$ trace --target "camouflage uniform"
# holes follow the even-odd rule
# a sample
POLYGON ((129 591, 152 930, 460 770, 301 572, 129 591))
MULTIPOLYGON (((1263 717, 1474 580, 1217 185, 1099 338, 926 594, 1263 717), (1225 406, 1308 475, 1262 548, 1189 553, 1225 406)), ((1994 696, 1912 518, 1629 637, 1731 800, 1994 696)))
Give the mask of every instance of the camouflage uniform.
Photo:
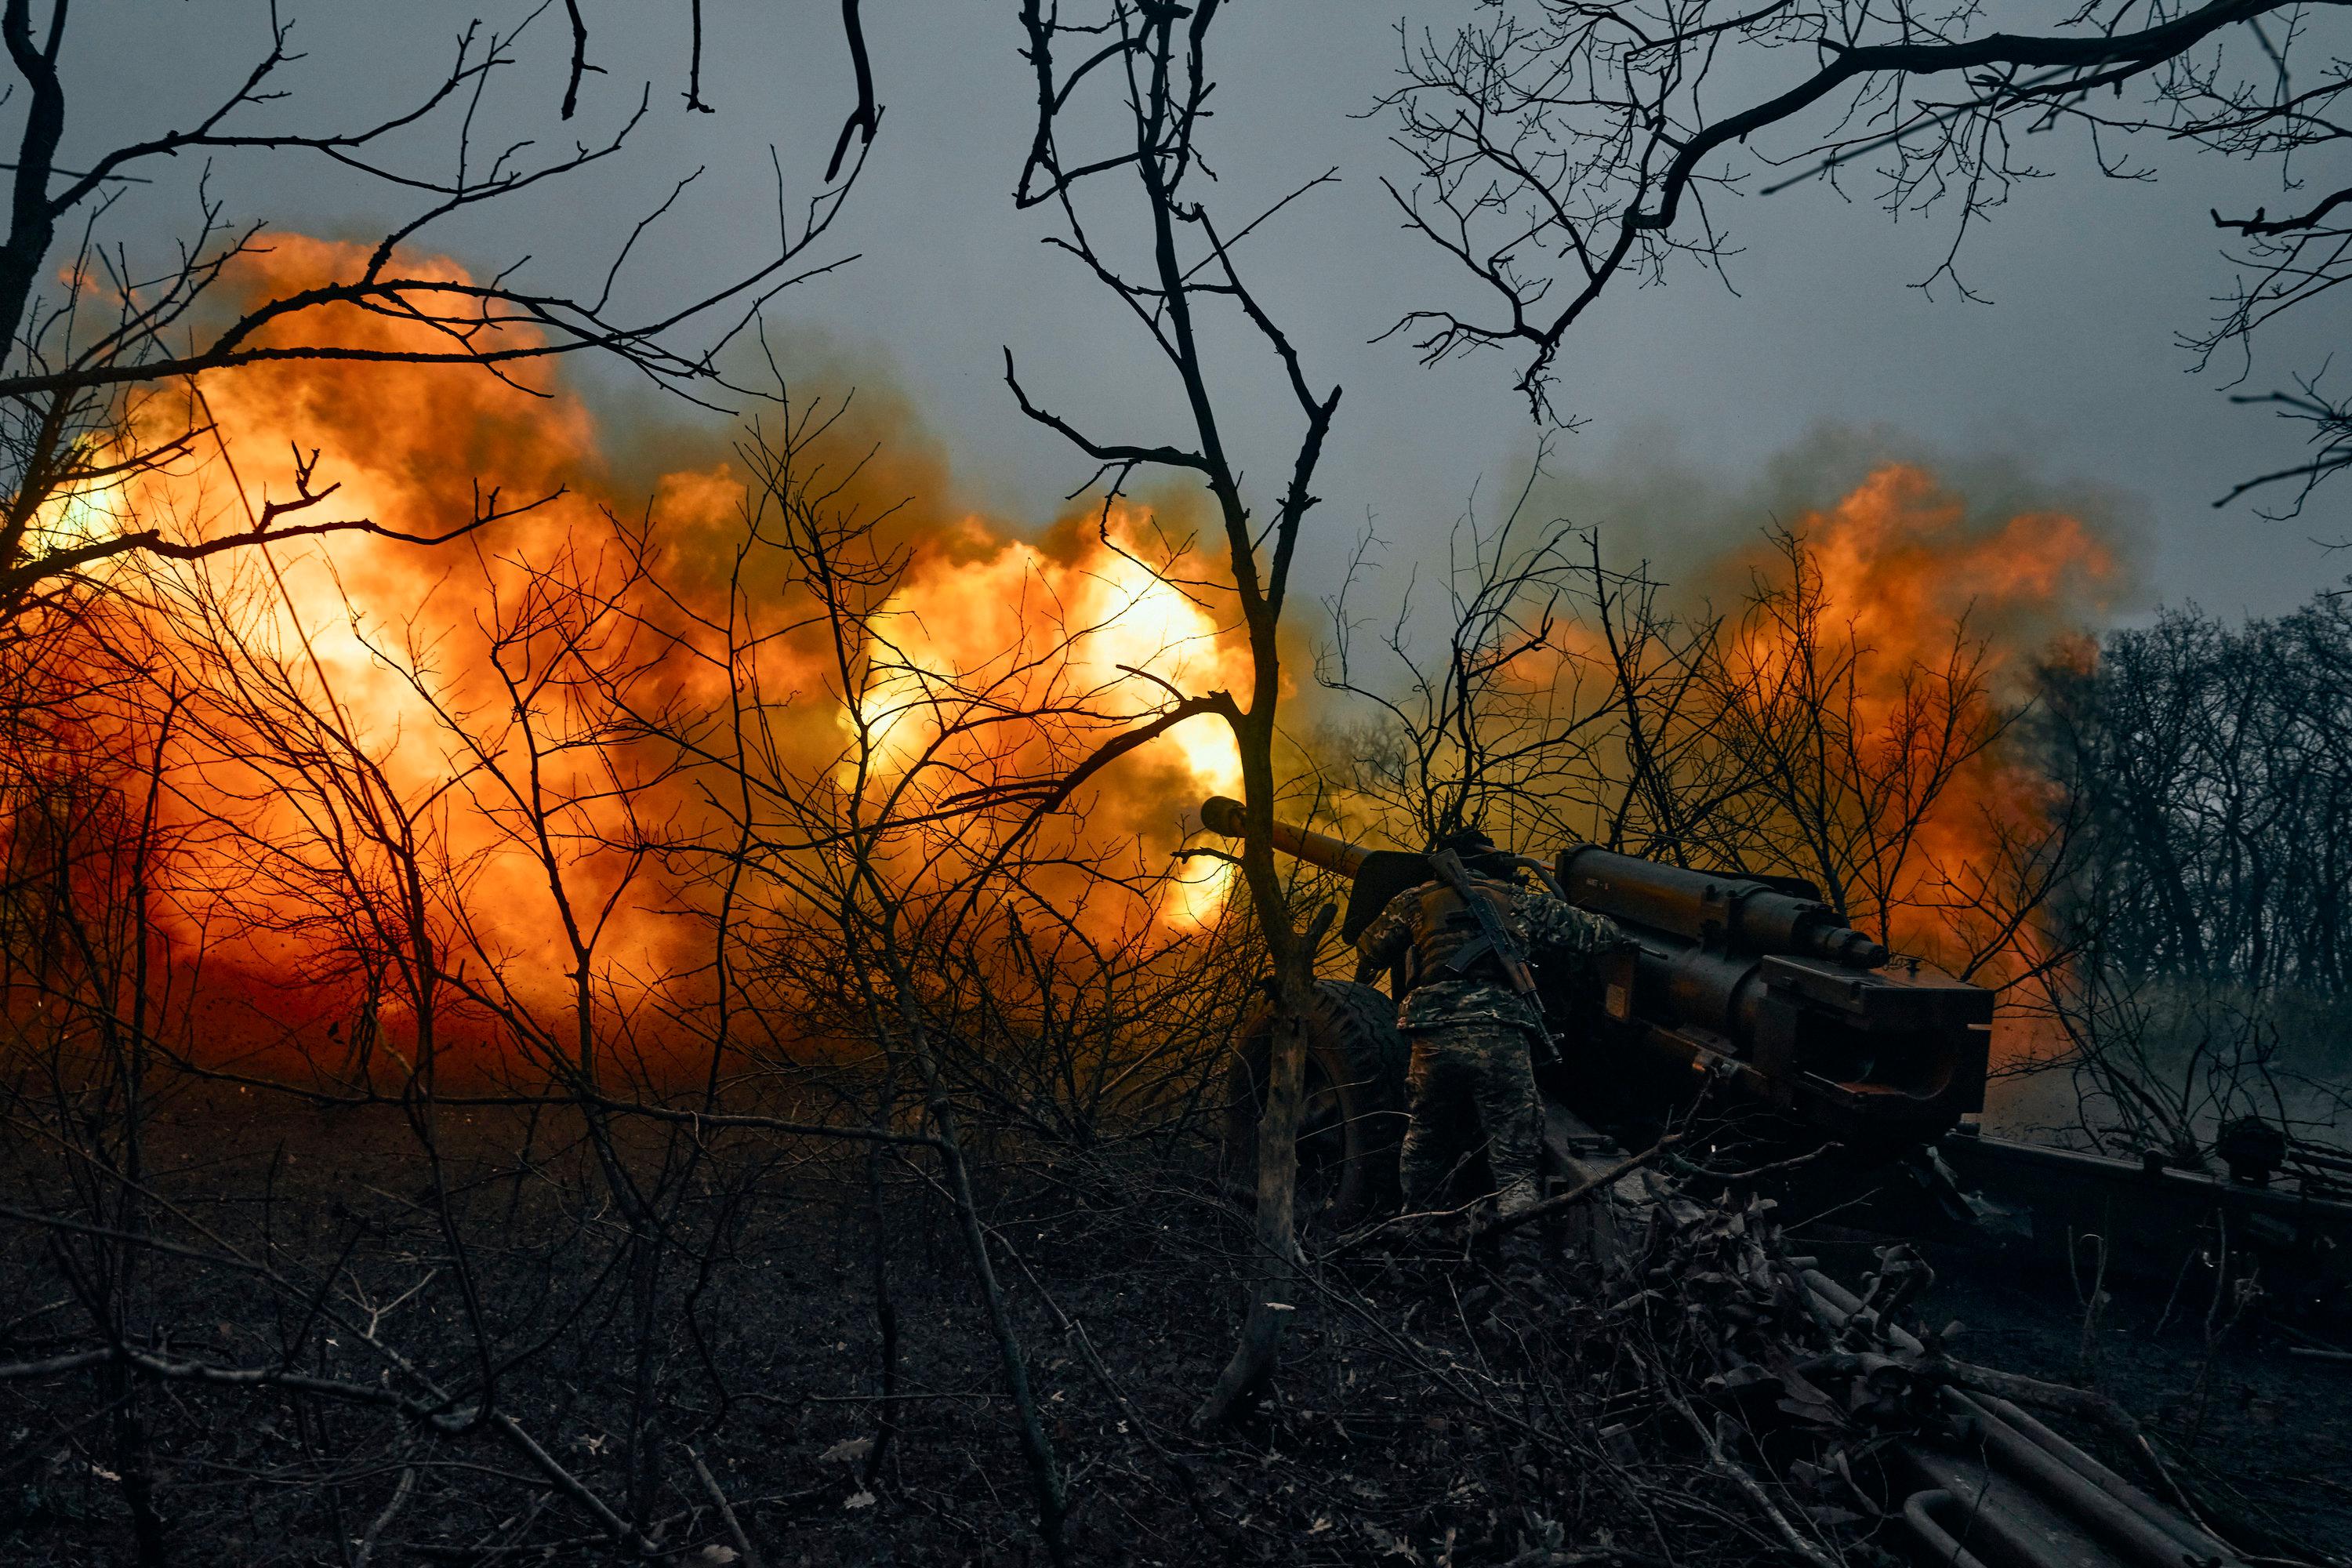
MULTIPOLYGON (((1412 1116, 1402 1151, 1402 1183, 1408 1210, 1438 1207, 1452 1173, 1483 1149, 1488 1175, 1503 1207, 1516 1206, 1535 1197, 1543 1120, 1529 1050, 1542 1022, 1536 1005, 1514 992, 1489 958, 1471 963, 1463 974, 1445 968, 1448 959, 1481 938, 1475 917, 1445 882, 1417 886, 1395 896, 1357 939, 1361 977, 1404 962, 1398 1024, 1412 1043, 1408 1081, 1412 1116)), ((1585 958, 1619 946, 1623 940, 1615 923, 1543 891, 1528 890, 1473 872, 1472 884, 1496 900, 1501 921, 1528 959, 1539 963, 1585 958)))

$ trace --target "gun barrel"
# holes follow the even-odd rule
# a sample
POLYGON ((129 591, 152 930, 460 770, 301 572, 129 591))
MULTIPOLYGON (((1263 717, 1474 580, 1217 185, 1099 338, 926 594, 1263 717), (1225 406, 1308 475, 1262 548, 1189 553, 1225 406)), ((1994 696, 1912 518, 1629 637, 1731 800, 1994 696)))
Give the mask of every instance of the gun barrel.
POLYGON ((1701 943, 1718 943, 1739 951, 1816 957, 1853 968, 1872 969, 1888 962, 1887 949, 1863 932, 1851 929, 1827 904, 1779 890, 1768 882, 1728 874, 1693 871, 1580 845, 1561 852, 1556 873, 1570 900, 1584 908, 1701 943))
MULTIPOLYGON (((1277 819, 1273 823, 1272 840, 1275 848, 1339 874, 1352 878, 1360 871, 1371 850, 1277 819)), ((1202 803, 1200 813, 1203 825, 1212 831, 1229 837, 1241 837, 1244 830, 1244 805, 1229 797, 1213 796, 1202 803)))

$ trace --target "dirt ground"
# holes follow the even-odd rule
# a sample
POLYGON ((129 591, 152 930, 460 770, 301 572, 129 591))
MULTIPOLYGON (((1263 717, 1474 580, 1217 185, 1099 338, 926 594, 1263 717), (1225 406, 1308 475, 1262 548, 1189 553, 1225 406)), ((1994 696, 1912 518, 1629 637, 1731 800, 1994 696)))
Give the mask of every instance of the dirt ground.
MULTIPOLYGON (((1279 1386, 1244 1430, 1202 1436, 1187 1416, 1234 1343, 1244 1229, 1195 1163, 1167 1153, 1001 1164, 987 1205, 1014 1319, 1070 1499, 1070 1551, 1076 1563, 1382 1564, 1728 1563, 1774 1556, 1719 1474, 1595 1390, 1640 1346, 1614 1335, 1593 1274, 1525 1243, 1490 1269, 1433 1252, 1334 1265, 1296 1304, 1279 1386)), ((779 1166, 755 1219, 735 1233, 667 1337, 663 1547, 683 1564, 732 1563, 732 1539, 686 1458, 702 1461, 766 1564, 1026 1563, 1044 1560, 996 1349, 948 1207, 911 1170, 891 1175, 888 1290, 900 1363, 886 1401, 867 1208, 854 1165, 815 1159, 779 1166)), ((396 1415, 261 1389, 171 1384, 142 1391, 173 1564, 344 1564, 408 1473, 415 1490, 375 1536, 372 1564, 614 1561, 570 1508, 484 1438, 427 1439, 396 1415)), ((2308 1554, 2352 1556, 2352 1369, 2287 1358, 2282 1335, 2248 1324, 2210 1355, 2197 1321, 2152 1331, 2158 1303, 2120 1290, 2088 1335, 2068 1288, 1979 1253, 1941 1247, 1921 1324, 1965 1323, 1958 1353, 2010 1371, 2102 1388, 2149 1422, 2211 1499, 2308 1554)), ((209 1226, 318 1260, 362 1231, 346 1283, 383 1306, 383 1334, 441 1369, 467 1364, 444 1291, 396 1296, 433 1266, 434 1243, 396 1138, 348 1121, 239 1119, 233 1106, 166 1125, 157 1178, 209 1226)), ((596 1216, 514 1196, 493 1173, 512 1133, 484 1120, 478 1179, 459 1178, 468 1223, 499 1251, 491 1314, 509 1354, 500 1405, 591 1487, 613 1496, 625 1484, 612 1294, 597 1279, 596 1216)), ((0 1560, 79 1565, 132 1561, 94 1378, 0 1383, 0 1560)), ((286 1304, 215 1270, 158 1267, 148 1281, 150 1332, 182 1353, 255 1365, 303 1329, 286 1304)), ((75 1327, 39 1247, 16 1234, 0 1276, 0 1355, 53 1354, 75 1327)), ((306 1342, 303 1364, 348 1373, 352 1351, 327 1334, 306 1342)))
POLYGON ((2094 1317, 2063 1271, 2020 1266, 1998 1248, 1948 1245, 1926 1248, 1939 1275, 1922 1316, 1963 1323, 1955 1353, 2043 1380, 2097 1388, 2139 1416, 2215 1509, 2315 1556, 2352 1560, 2352 1364, 2296 1356, 2290 1351, 2315 1337, 2352 1348, 2352 1321, 2274 1321, 2257 1312, 2208 1349, 2205 1301, 2173 1301, 2167 1320, 2167 1289, 2153 1283, 2116 1282, 2094 1317))

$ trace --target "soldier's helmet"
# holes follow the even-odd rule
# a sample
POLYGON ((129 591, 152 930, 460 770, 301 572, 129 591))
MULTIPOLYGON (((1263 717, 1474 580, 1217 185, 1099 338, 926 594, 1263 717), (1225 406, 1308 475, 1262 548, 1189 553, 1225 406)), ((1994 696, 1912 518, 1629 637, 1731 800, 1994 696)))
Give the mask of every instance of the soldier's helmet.
POLYGON ((1468 825, 1441 836, 1430 847, 1430 853, 1450 850, 1459 857, 1466 868, 1477 874, 1507 879, 1511 878, 1515 869, 1489 836, 1475 825, 1468 825))

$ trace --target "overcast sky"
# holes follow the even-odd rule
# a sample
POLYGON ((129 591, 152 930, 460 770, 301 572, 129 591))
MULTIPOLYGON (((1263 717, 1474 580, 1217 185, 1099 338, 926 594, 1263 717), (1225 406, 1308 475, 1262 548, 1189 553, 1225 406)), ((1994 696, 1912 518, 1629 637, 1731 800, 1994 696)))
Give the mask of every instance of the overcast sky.
MULTIPOLYGON (((2304 519, 2284 525, 2210 504, 2242 476, 2294 459, 2296 436, 2263 412, 2231 405, 2219 374, 2194 375, 2174 335, 2204 321, 2231 279, 2205 212, 2260 202, 2248 176, 2173 153, 2153 185, 2088 178, 2078 147, 2036 150, 2063 176, 2021 192, 1970 244, 1963 267, 1988 305, 1916 289, 1950 237, 1943 216, 1901 222, 1817 185, 1727 204, 1738 297, 1696 269, 1608 299, 1563 352, 1560 403, 1590 420, 1555 460, 1618 475, 1671 459, 1738 495, 1770 462, 1830 428, 1884 432, 1890 448, 2015 461, 2057 486, 2095 491, 2144 538, 2141 602, 2192 598, 2221 613, 2280 611, 2352 569, 2310 541, 2352 535, 2352 482, 2326 489, 2304 519)), ((1049 221, 1011 206, 1031 92, 1012 0, 866 0, 884 121, 870 164, 833 237, 858 260, 784 297, 773 319, 912 396, 977 504, 1042 521, 1087 465, 1018 415, 1000 378, 1010 345, 1036 396, 1113 437, 1161 438, 1172 409, 1158 364, 1076 265, 1039 246, 1049 221)), ((1481 304, 1425 243, 1402 231, 1379 177, 1404 173, 1372 100, 1394 81, 1400 8, 1329 0, 1235 0, 1219 24, 1220 112, 1207 140, 1229 228, 1280 192, 1334 167, 1341 179, 1293 207, 1246 251, 1251 278, 1301 346, 1313 378, 1347 388, 1319 488, 1335 538, 1371 516, 1405 548, 1449 522, 1475 485, 1496 489, 1525 464, 1535 434, 1500 355, 1423 370, 1402 345, 1370 342, 1412 306, 1481 304)), ((597 273, 615 235, 681 174, 707 170, 642 259, 648 296, 721 277, 757 255, 773 234, 772 142, 793 191, 811 189, 850 95, 835 7, 709 0, 705 116, 684 111, 685 6, 584 3, 595 61, 578 134, 607 129, 650 79, 654 112, 626 155, 501 221, 447 229, 445 247, 481 273, 531 254, 534 266, 597 273)), ((66 160, 178 122, 242 73, 265 43, 266 7, 242 0, 78 10, 66 160)), ((472 7, 286 2, 310 58, 289 73, 288 121, 343 123, 429 85, 472 7)), ((406 210, 321 162, 300 168, 229 160, 215 174, 231 212, 323 233, 360 233, 406 210)), ((554 131, 564 41, 562 7, 541 18, 487 123, 554 131)), ((2252 388, 2317 366, 2347 321, 2315 310, 2272 343, 2252 388)), ((1286 412, 1253 361, 1228 388, 1237 426, 1263 437, 1255 468, 1271 474, 1286 412)), ((170 180, 132 193, 117 227, 152 241, 189 211, 188 186, 170 180)), ((1420 7, 1410 24, 1443 23, 1445 7, 1420 7)))

